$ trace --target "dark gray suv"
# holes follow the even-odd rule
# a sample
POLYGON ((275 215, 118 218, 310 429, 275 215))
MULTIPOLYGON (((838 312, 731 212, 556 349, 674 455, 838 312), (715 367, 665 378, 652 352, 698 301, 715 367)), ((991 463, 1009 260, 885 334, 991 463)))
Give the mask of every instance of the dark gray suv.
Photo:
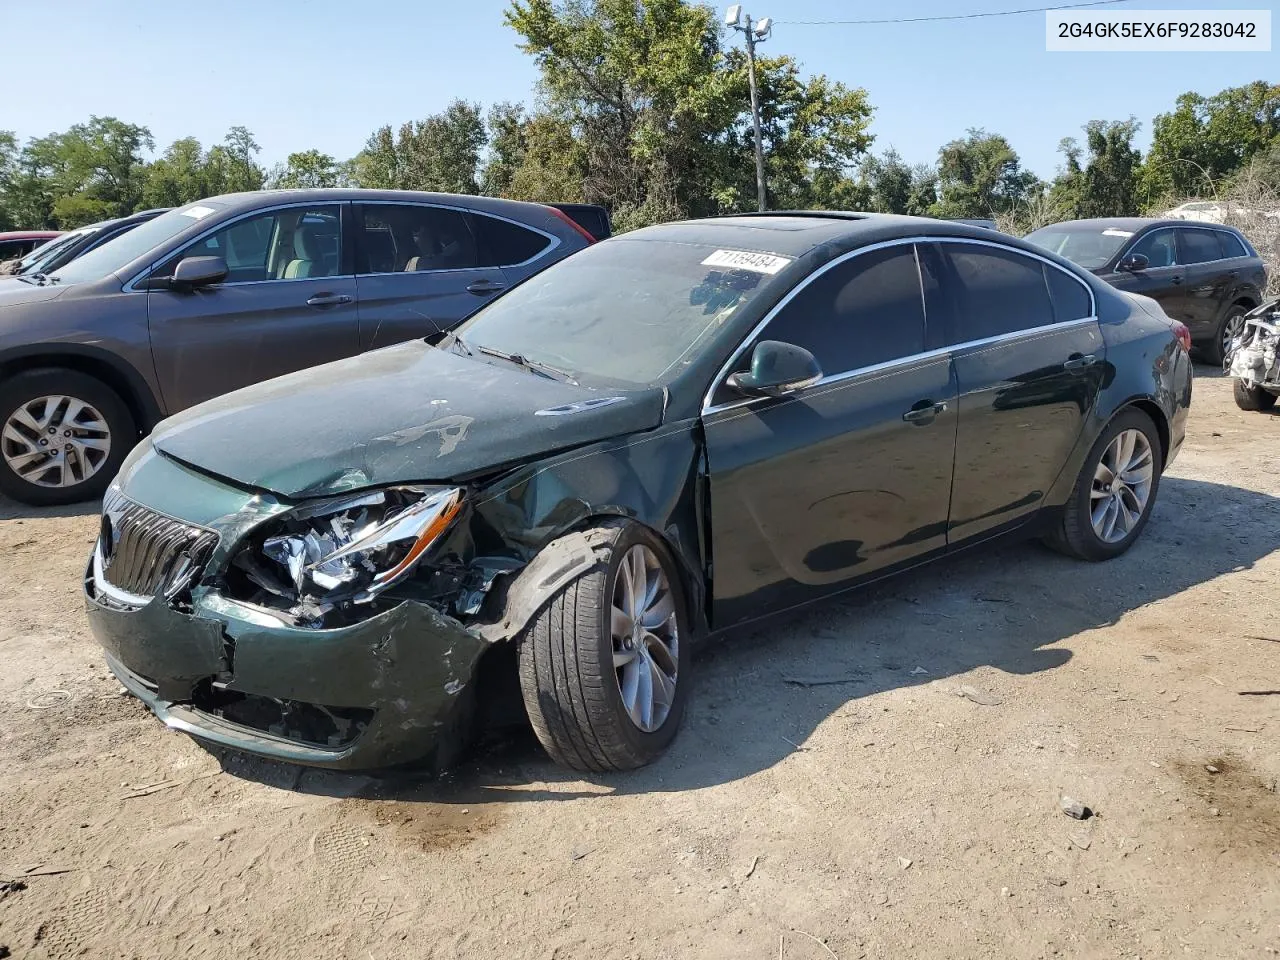
POLYGON ((407 192, 333 189, 263 192, 216 197, 167 212, 46 275, 0 279, 0 491, 37 506, 100 496, 130 448, 162 418, 217 395, 297 370, 414 338, 437 339, 506 288, 595 241, 588 231, 555 207, 497 199, 407 192))

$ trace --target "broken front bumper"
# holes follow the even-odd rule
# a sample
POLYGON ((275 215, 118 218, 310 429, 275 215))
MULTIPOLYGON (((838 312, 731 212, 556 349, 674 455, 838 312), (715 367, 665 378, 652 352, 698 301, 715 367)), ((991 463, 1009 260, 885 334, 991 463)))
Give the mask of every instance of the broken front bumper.
POLYGON ((90 629, 104 649, 108 665, 123 684, 169 726, 209 742, 282 761, 344 769, 377 769, 429 756, 442 737, 455 736, 454 725, 463 714, 464 692, 486 643, 426 605, 411 600, 354 625, 332 629, 310 629, 287 626, 264 612, 210 592, 194 597, 190 613, 181 612, 158 597, 140 608, 124 609, 98 588, 91 563, 84 582, 90 629))

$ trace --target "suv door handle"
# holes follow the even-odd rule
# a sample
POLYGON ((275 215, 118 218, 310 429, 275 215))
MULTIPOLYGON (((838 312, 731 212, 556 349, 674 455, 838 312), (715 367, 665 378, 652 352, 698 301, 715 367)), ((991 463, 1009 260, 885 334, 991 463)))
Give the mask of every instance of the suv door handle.
POLYGON ((311 297, 305 302, 310 306, 326 306, 350 303, 352 299, 350 296, 336 294, 322 293, 311 297))
POLYGON ((1091 366, 1097 362, 1097 357, 1094 355, 1074 355, 1063 363, 1064 370, 1071 371, 1082 370, 1091 366))
POLYGON ((482 279, 469 284, 466 289, 471 293, 477 295, 485 295, 497 292, 505 289, 505 284, 486 279, 482 279))
POLYGON ((947 409, 947 401, 934 402, 929 400, 922 400, 902 415, 903 422, 925 424, 930 422, 947 409))

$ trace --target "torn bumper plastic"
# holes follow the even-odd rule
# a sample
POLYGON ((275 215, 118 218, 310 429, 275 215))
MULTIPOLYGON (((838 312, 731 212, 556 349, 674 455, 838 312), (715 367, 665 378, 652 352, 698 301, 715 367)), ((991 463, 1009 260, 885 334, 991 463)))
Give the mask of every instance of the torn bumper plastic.
POLYGON ((354 625, 332 629, 292 627, 263 612, 211 592, 195 598, 191 613, 181 612, 157 598, 139 609, 123 609, 96 590, 92 566, 84 579, 88 620, 114 674, 168 726, 212 743, 278 760, 341 769, 376 769, 429 756, 442 736, 450 736, 481 653, 490 645, 430 607, 411 600, 354 625))

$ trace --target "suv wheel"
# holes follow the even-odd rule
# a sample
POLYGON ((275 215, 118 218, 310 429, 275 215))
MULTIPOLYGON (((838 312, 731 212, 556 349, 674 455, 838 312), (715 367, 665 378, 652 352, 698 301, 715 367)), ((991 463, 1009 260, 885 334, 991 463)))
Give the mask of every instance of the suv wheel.
POLYGON ((0 393, 0 491, 24 503, 39 506, 70 503, 99 497, 104 491, 137 438, 136 426, 128 407, 115 392, 95 378, 73 370, 47 368, 20 372, 2 383, 0 393))
POLYGON ((1232 341, 1244 331, 1245 317, 1250 308, 1240 305, 1231 305, 1219 325, 1215 338, 1204 346, 1205 360, 1218 366, 1223 364, 1232 341))
POLYGON ((611 527, 609 542, 598 549, 598 564, 548 597, 519 640, 519 671, 524 703, 535 734, 554 761, 582 771, 607 771, 637 768, 658 758, 676 734, 688 694, 690 662, 684 591, 664 546, 641 525, 630 523, 611 527))

